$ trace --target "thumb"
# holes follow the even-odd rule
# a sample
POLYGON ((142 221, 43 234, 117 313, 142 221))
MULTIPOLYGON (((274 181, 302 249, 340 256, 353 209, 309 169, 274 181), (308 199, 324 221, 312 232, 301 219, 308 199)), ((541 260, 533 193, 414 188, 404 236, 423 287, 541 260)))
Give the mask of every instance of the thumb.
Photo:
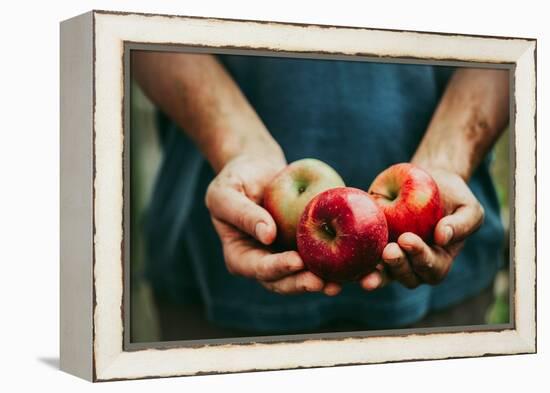
POLYGON ((276 225, 270 214, 263 208, 249 199, 246 195, 229 187, 215 187, 208 190, 206 198, 206 204, 212 216, 233 226, 255 238, 264 244, 270 244, 275 240, 276 234, 276 225))
POLYGON ((463 205, 458 208, 450 215, 443 217, 436 226, 434 234, 434 240, 437 245, 442 246, 446 246, 463 240, 476 231, 482 225, 484 218, 484 211, 482 206, 476 202, 475 204, 463 205))

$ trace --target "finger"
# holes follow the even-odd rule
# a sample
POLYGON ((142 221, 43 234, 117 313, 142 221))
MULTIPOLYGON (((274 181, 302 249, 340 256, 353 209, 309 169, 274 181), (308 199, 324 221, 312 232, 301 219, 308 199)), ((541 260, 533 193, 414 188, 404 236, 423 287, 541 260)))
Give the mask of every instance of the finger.
POLYGON ((329 282, 330 283, 326 283, 323 289, 323 293, 328 296, 334 296, 340 293, 342 288, 340 284, 329 282))
POLYGON ((397 243, 392 242, 385 247, 382 254, 382 258, 391 277, 406 287, 410 289, 416 288, 422 282, 413 270, 406 255, 397 243))
POLYGON ((383 264, 381 263, 376 266, 377 269, 361 278, 359 282, 361 287, 367 291, 371 291, 382 288, 388 284, 391 280, 383 264))
POLYGON ((445 276, 449 268, 450 262, 448 255, 444 252, 436 252, 425 243, 420 237, 412 233, 408 232, 401 235, 398 239, 398 245, 403 249, 406 254, 414 272, 425 282, 432 285, 440 282, 445 276))
POLYGON ((382 284, 383 280, 383 278, 381 272, 377 270, 376 270, 364 276, 360 281, 360 284, 363 289, 367 291, 372 291, 376 289, 382 284))
POLYGON ((484 212, 482 207, 478 202, 461 206, 450 215, 446 216, 440 220, 436 226, 434 236, 434 240, 437 245, 442 246, 461 241, 476 231, 480 227, 483 222, 484 216, 484 212))
POLYGON ((224 233, 220 236, 222 239, 222 243, 226 265, 230 273, 262 281, 270 281, 279 279, 304 269, 304 265, 302 260, 296 251, 288 251, 274 254, 263 248, 247 236, 225 223, 216 219, 212 219, 214 225, 218 233, 224 233))
POLYGON ((260 241, 264 244, 270 244, 276 239, 276 225, 273 219, 269 213, 242 193, 232 188, 222 186, 212 185, 207 192, 206 201, 207 206, 212 216, 232 225, 260 241))
POLYGON ((279 294, 287 294, 285 295, 297 294, 307 292, 318 292, 324 289, 324 281, 311 272, 307 271, 303 271, 281 279, 276 281, 266 282, 261 282, 262 285, 269 290, 279 294))
POLYGON ((302 260, 296 251, 288 251, 274 254, 268 253, 261 259, 255 259, 251 256, 249 260, 251 268, 254 272, 254 278, 260 281, 274 281, 293 274, 305 268, 302 260))

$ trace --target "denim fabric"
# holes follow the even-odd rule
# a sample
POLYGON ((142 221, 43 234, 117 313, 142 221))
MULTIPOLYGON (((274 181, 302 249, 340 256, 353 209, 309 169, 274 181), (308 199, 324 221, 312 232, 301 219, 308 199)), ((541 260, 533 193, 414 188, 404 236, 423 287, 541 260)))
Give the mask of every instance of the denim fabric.
MULTIPOLYGON (((431 310, 444 308, 480 291, 489 285, 502 261, 503 231, 496 194, 488 170, 489 158, 485 159, 471 180, 469 185, 486 210, 486 219, 479 231, 469 238, 445 281, 436 287, 423 285, 411 291, 395 283, 372 293, 366 293, 356 284, 347 284, 340 295, 333 297, 310 293, 294 296, 281 296, 268 291, 255 281, 230 275, 225 268, 220 243, 211 223, 204 201, 205 190, 215 174, 185 134, 160 113, 159 123, 164 149, 164 158, 146 218, 146 231, 148 256, 147 275, 156 291, 174 302, 200 302, 204 304, 209 320, 224 326, 266 332, 286 332, 316 328, 333 320, 342 319, 362 323, 368 328, 392 328, 414 323, 431 310)), ((314 157, 326 162, 339 172, 348 186, 367 189, 377 174, 394 163, 410 160, 423 135, 453 68, 326 60, 306 60, 240 56, 219 56, 221 60, 284 151, 289 162, 306 157, 314 157)))

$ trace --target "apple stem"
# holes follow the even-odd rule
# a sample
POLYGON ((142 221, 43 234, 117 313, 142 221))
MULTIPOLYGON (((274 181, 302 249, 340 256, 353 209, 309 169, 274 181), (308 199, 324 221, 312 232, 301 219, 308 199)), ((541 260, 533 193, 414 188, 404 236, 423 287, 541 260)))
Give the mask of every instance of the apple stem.
POLYGON ((380 193, 372 192, 371 190, 370 194, 375 196, 379 197, 392 201, 397 198, 398 195, 399 194, 390 192, 389 195, 384 194, 380 193))

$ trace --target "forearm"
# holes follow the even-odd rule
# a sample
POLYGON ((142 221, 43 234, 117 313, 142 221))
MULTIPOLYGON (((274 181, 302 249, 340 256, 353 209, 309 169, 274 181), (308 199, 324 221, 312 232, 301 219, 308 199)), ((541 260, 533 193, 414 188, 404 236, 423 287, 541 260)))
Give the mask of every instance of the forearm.
POLYGON ((453 76, 434 114, 427 130, 412 160, 421 166, 446 170, 456 173, 467 181, 507 125, 509 117, 509 85, 508 72, 501 70, 473 69, 460 69, 453 76))
POLYGON ((217 173, 232 158, 243 154, 284 159, 281 149, 271 136, 262 122, 238 87, 219 62, 212 55, 185 54, 138 51, 133 53, 132 62, 133 75, 144 91, 152 101, 174 120, 195 142, 217 173))

